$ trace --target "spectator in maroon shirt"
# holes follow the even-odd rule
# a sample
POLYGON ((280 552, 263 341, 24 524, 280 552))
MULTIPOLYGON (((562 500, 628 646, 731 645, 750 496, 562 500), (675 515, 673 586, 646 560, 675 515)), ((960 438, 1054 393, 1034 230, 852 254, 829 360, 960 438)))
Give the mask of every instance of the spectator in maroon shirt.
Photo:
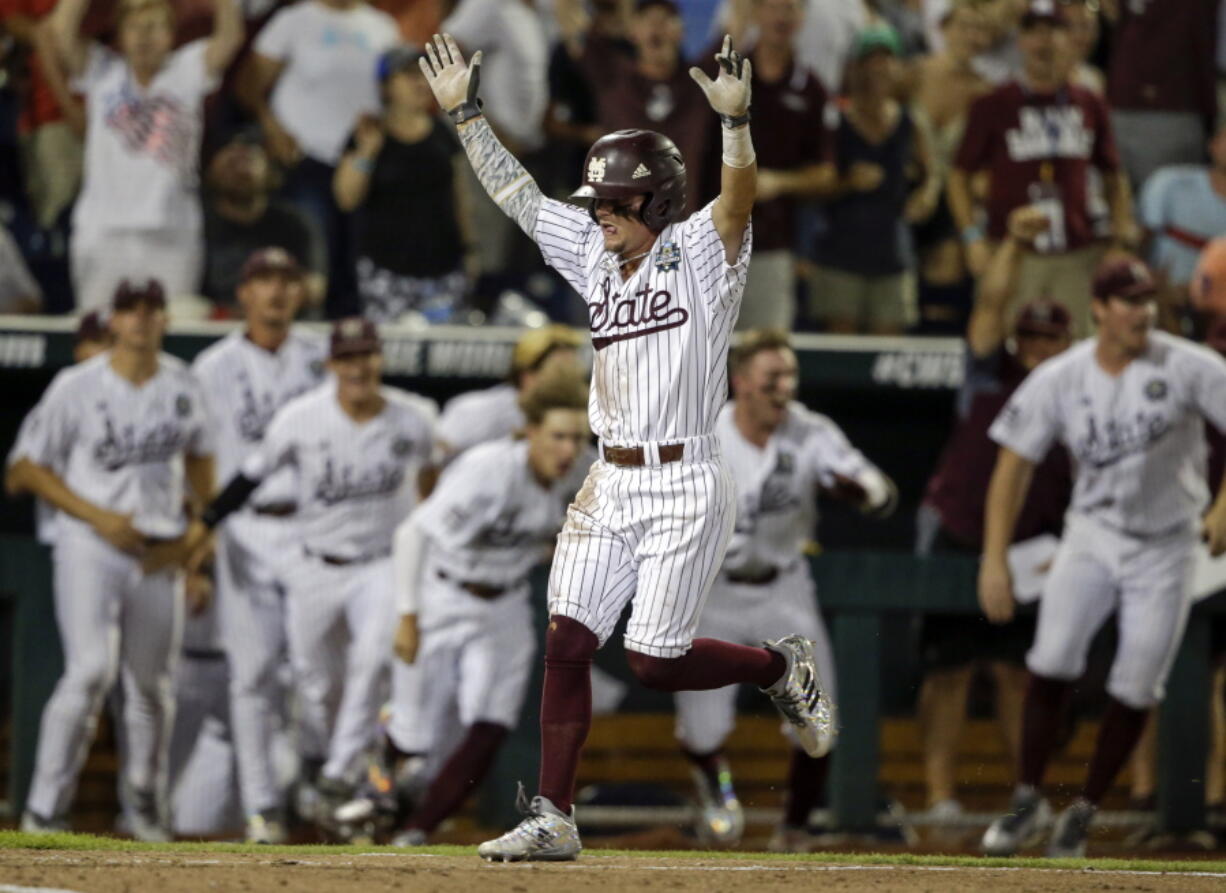
POLYGON ((1104 0, 1103 9, 1115 24, 1113 51, 1108 73, 1107 96, 1123 164, 1136 190, 1160 166, 1179 163, 1200 163, 1217 113, 1215 46, 1218 0, 1104 0))
POLYGON ((1088 303, 1092 274, 1106 247, 1097 238, 1094 225, 1093 195, 1088 187, 1091 167, 1101 171, 1112 236, 1118 249, 1130 250, 1139 242, 1127 180, 1121 172, 1106 105, 1100 97, 1068 80, 1072 50, 1064 10, 1052 0, 1033 0, 1022 20, 1018 39, 1024 66, 1019 79, 1003 85, 973 103, 948 185, 949 206, 968 249, 967 259, 972 273, 981 274, 995 242, 1004 237, 1007 215, 1020 205, 1035 204, 1047 211, 1050 225, 1035 243, 1036 252, 1023 258, 1012 300, 1019 304, 1047 295, 1068 303, 1077 333, 1088 331, 1090 321, 1088 303), (986 229, 972 191, 972 177, 985 170, 989 176, 986 203, 986 229))
MULTIPOLYGON (((1007 307, 1016 272, 1024 254, 1049 223, 1041 208, 1025 206, 1010 213, 1007 234, 995 252, 983 277, 967 332, 968 372, 958 401, 959 421, 929 482, 920 517, 919 553, 950 552, 978 555, 982 542, 984 502, 997 451, 987 432, 993 420, 1031 370, 1070 345, 1070 314, 1062 304, 1050 301, 1031 301, 1017 315, 1011 338, 1007 328, 1007 307)), ((1022 661, 1033 637, 1035 619, 1033 613, 1020 616, 1004 627, 994 626, 982 615, 926 615, 921 631, 921 653, 926 672, 920 695, 920 719, 923 730, 928 804, 935 817, 949 819, 960 811, 955 795, 955 756, 965 717, 966 698, 977 664, 988 661, 996 683, 998 719, 1011 752, 1017 754, 1026 672, 1022 661)), ((1022 541, 1044 533, 1059 533, 1071 490, 1071 473, 1067 454, 1060 446, 1052 450, 1038 470, 1019 519, 1015 540, 1022 541)))
MULTIPOLYGON (((712 118, 704 96, 688 73, 681 53, 683 26, 679 9, 672 0, 639 0, 630 27, 630 36, 638 57, 633 60, 614 59, 614 64, 596 82, 599 121, 603 132, 624 129, 648 129, 660 132, 672 139, 686 160, 687 170, 701 173, 706 169, 709 149, 719 143, 711 136, 712 118)), ((690 187, 687 191, 687 214, 696 211, 710 198, 701 187, 700 178, 691 174, 690 187)))
POLYGON ((752 92, 758 172, 757 201, 754 208, 754 247, 737 329, 770 328, 791 329, 795 313, 796 261, 793 251, 797 198, 827 192, 837 175, 834 165, 832 139, 823 122, 827 96, 816 75, 797 61, 793 45, 803 16, 803 0, 756 0, 755 9, 758 37, 749 54, 753 67, 752 92))

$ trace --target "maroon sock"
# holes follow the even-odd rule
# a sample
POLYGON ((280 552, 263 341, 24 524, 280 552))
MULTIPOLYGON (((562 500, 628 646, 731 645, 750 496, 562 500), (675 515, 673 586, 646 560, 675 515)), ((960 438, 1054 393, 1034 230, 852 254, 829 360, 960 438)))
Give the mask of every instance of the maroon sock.
POLYGON ((541 705, 541 757, 538 794, 548 799, 561 811, 570 812, 579 757, 591 724, 591 663, 599 644, 596 635, 584 625, 568 617, 554 615, 551 620, 546 637, 545 672, 541 705))
POLYGON ((829 762, 829 757, 813 758, 798 748, 793 748, 791 752, 784 820, 786 826, 794 828, 805 828, 808 824, 808 817, 817 804, 824 789, 829 762))
POLYGON ((1049 760, 1060 734, 1063 716, 1072 687, 1072 682, 1044 677, 1030 673, 1024 705, 1019 777, 1021 783, 1035 787, 1040 786, 1049 760))
POLYGON ((720 784, 720 774, 723 763, 723 750, 719 749, 703 754, 698 753, 682 748, 682 752, 689 762, 702 772, 714 788, 718 789, 720 784))
POLYGON ((1132 708, 1111 697, 1102 718, 1096 744, 1082 796, 1095 805, 1099 803, 1110 787, 1124 763, 1128 759, 1145 728, 1149 711, 1132 708))
POLYGON ((467 734, 430 784, 420 806, 409 818, 406 827, 431 832, 460 807, 471 792, 484 778, 492 764, 499 748, 509 731, 504 725, 487 722, 476 722, 468 730, 467 734))
POLYGON ((765 689, 780 679, 787 668, 786 660, 780 653, 767 649, 740 645, 713 639, 694 639, 690 651, 678 658, 661 658, 627 650, 627 660, 636 676, 646 687, 667 692, 709 690, 741 683, 753 683, 765 689))

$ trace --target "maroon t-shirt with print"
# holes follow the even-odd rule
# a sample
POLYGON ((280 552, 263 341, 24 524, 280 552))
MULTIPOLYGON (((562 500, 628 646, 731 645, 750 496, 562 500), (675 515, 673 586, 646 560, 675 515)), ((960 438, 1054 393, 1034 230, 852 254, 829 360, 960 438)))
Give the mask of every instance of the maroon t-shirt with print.
MULTIPOLYGON (((774 82, 765 82, 754 68, 752 82, 753 141, 759 169, 790 170, 834 160, 833 140, 823 121, 827 95, 816 76, 804 66, 794 64, 784 77, 774 82)), ((793 247, 795 223, 795 201, 788 196, 754 204, 754 251, 785 250, 793 247)))
POLYGON ((608 132, 625 129, 647 129, 662 133, 672 139, 682 154, 687 170, 687 214, 693 213, 709 200, 703 193, 702 183, 708 152, 713 144, 717 152, 719 144, 711 139, 712 128, 718 121, 701 90, 690 76, 685 63, 679 63, 672 77, 662 81, 647 78, 639 72, 633 60, 613 58, 611 66, 592 82, 597 96, 599 123, 608 132))
POLYGON ((987 204, 989 238, 1004 238, 1008 213, 1020 206, 1037 202, 1052 210, 1052 227, 1035 243, 1041 252, 1057 253, 1082 247, 1095 239, 1087 185, 1090 166, 1112 172, 1119 167, 1118 154, 1105 103, 1096 94, 1073 84, 1049 94, 1034 93, 1014 80, 974 101, 954 165, 969 173, 985 170, 991 174, 987 204))

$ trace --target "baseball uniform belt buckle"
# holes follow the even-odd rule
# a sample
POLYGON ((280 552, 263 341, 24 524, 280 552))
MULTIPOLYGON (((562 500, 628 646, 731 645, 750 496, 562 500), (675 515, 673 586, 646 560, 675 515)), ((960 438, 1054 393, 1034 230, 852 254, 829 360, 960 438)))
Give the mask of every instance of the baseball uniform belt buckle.
MULTIPOLYGON (((646 449, 642 446, 625 447, 611 446, 602 446, 604 460, 612 464, 624 467, 641 467, 648 464, 646 449)), ((661 444, 658 448, 659 460, 661 464, 665 464, 679 461, 683 458, 685 450, 684 442, 676 444, 661 444)))
POLYGON ((727 572, 725 576, 728 582, 740 585, 757 586, 766 585, 777 579, 779 575, 779 568, 771 567, 764 570, 748 572, 727 572))

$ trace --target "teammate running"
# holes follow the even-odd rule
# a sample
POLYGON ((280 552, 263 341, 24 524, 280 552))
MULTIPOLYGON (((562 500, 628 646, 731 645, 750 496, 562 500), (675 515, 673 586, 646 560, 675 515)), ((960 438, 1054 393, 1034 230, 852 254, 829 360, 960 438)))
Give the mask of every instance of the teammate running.
POLYGON ((389 736, 402 753, 433 756, 427 772, 432 780, 393 844, 403 846, 418 845, 459 807, 486 774, 503 740, 517 721, 532 670, 535 642, 527 572, 546 559, 563 521, 570 496, 565 479, 588 443, 587 388, 579 377, 563 373, 540 381, 519 401, 527 421, 522 439, 498 439, 470 449, 449 466, 432 495, 396 530, 394 560, 399 617, 395 651, 403 663, 417 665, 416 673, 397 674, 389 736), (398 723, 403 708, 410 722, 398 723))
POLYGON ((1042 811, 1040 788, 1074 681, 1081 676, 1091 640, 1112 612, 1118 615, 1119 644, 1107 682, 1108 700, 1084 788, 1055 824, 1048 847, 1049 856, 1081 857, 1097 806, 1136 744, 1150 710, 1163 699, 1165 682, 1182 637, 1190 603, 1194 547, 1199 536, 1207 540, 1214 556, 1226 552, 1226 486, 1207 513, 1204 418, 1221 430, 1226 424, 1226 362, 1212 350, 1153 329, 1156 287, 1147 268, 1137 260, 1106 262, 1095 275, 1091 308, 1098 334, 1039 366, 1019 387, 989 431, 1001 448, 988 492, 978 596, 991 621, 1008 622, 1015 606, 1006 553, 1035 466, 1058 437, 1075 459, 1074 491, 1059 550, 1045 582, 1034 643, 1026 658, 1031 677, 1024 708, 1020 766, 1009 812, 992 823, 981 841, 985 853, 1010 856, 1036 836, 1042 811))
POLYGON ((586 209, 545 198, 531 176, 497 140, 477 102, 480 52, 469 67, 450 35, 430 41, 421 64, 438 102, 451 115, 476 174, 492 198, 540 247, 545 258, 588 302, 595 361, 589 412, 601 453, 567 516, 552 567, 541 716, 542 752, 539 794, 530 802, 520 790, 525 819, 512 831, 478 848, 488 860, 570 860, 581 851, 572 805, 578 758, 591 723, 590 667, 596 650, 607 640, 627 603, 632 607, 625 643, 630 666, 643 684, 663 690, 705 689, 752 681, 768 691, 814 758, 830 750, 835 732, 828 699, 818 678, 812 643, 792 635, 762 649, 693 637, 699 615, 732 533, 736 493, 712 429, 725 397, 727 349, 742 295, 751 246, 750 213, 755 195, 756 167, 749 132, 750 66, 725 38, 717 81, 690 71, 723 121, 724 162, 720 197, 684 220, 685 163, 670 139, 651 131, 620 131, 596 141, 585 160, 583 186, 573 195, 586 209))
POLYGON ((188 527, 187 500, 198 505, 210 497, 213 484, 212 448, 202 393, 183 362, 160 352, 166 324, 165 296, 160 283, 120 283, 112 300, 109 327, 115 339, 113 349, 59 373, 42 400, 28 444, 28 490, 58 510, 54 563, 54 596, 66 667, 42 716, 34 777, 22 822, 23 831, 40 832, 62 829, 103 700, 120 671, 124 694, 126 755, 123 777, 133 834, 142 840, 167 840, 166 761, 172 711, 172 677, 184 612, 177 568, 147 571, 142 565, 157 545, 176 541, 188 527))
MULTIPOLYGON (((737 487, 737 520, 732 539, 696 633, 746 643, 774 639, 793 628, 814 642, 820 677, 830 692, 835 690, 834 662, 826 630, 818 612, 815 586, 804 549, 816 530, 818 490, 849 500, 862 510, 883 517, 897 505, 894 483, 852 446, 836 423, 794 401, 799 367, 785 332, 761 330, 746 332, 730 358, 734 399, 721 410, 714 427, 737 487)), ((745 819, 722 748, 735 723, 737 686, 708 691, 687 691, 676 694, 677 736, 691 767, 701 806, 697 833, 703 841, 726 846, 740 841, 745 819)), ((768 844, 773 851, 802 852, 813 848, 814 839, 807 829, 808 817, 821 795, 829 757, 813 758, 797 745, 790 756, 785 817, 768 844)))
MULTIPOLYGON (((239 777, 248 842, 283 843, 285 832, 283 792, 279 790, 271 758, 274 732, 288 695, 277 678, 286 654, 285 555, 292 553, 294 526, 287 518, 296 510, 295 480, 287 468, 263 482, 251 497, 249 507, 231 516, 219 532, 216 565, 218 607, 217 630, 228 661, 233 740, 239 766, 239 777)), ((290 254, 278 247, 255 251, 242 266, 236 297, 245 314, 246 325, 205 349, 191 367, 203 388, 216 435, 218 480, 229 481, 260 446, 274 414, 291 400, 322 382, 327 348, 322 340, 292 331, 292 322, 306 295, 304 271, 290 254)), ((327 753, 321 729, 303 728, 301 747, 308 762, 327 753)))
POLYGON ((381 385, 382 349, 376 326, 368 321, 352 317, 333 324, 328 365, 336 378, 286 404, 273 418, 258 449, 250 454, 190 534, 192 547, 197 550, 208 540, 208 531, 244 505, 260 484, 282 468, 291 465, 297 474, 295 537, 302 551, 286 556, 286 619, 289 650, 307 727, 327 730, 326 761, 319 774, 320 819, 330 823, 333 811, 351 795, 362 755, 376 728, 380 688, 391 658, 395 614, 390 557, 393 530, 416 502, 416 478, 433 452, 433 420, 413 395, 381 385))

